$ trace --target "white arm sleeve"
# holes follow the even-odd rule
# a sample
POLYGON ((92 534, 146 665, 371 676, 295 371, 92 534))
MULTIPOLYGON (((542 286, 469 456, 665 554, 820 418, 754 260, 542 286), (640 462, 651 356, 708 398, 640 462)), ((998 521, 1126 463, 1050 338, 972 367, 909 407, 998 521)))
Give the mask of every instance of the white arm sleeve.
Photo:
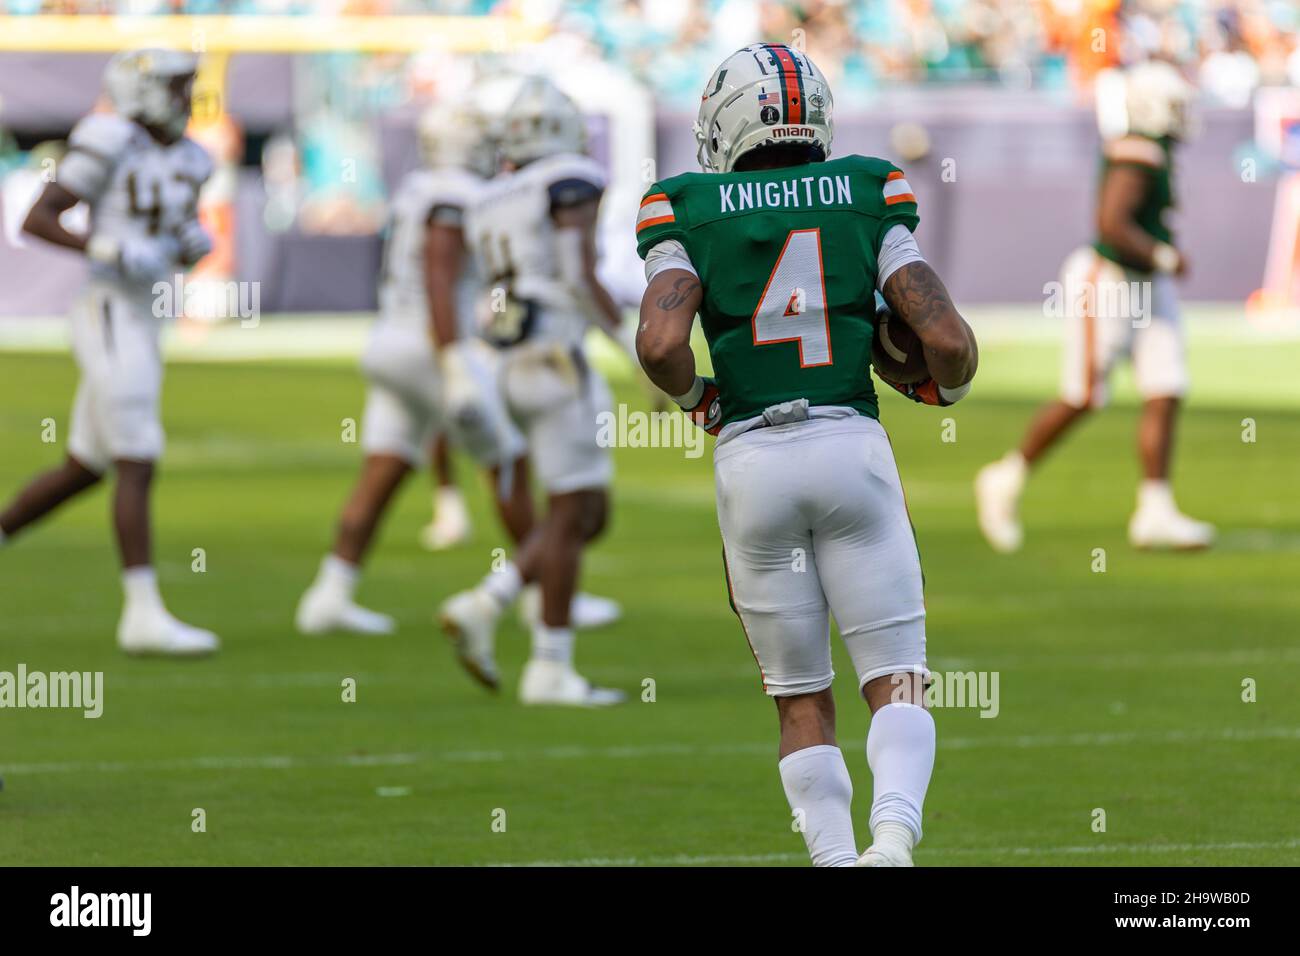
POLYGON ((886 280, 901 267, 912 262, 925 262, 913 235, 904 225, 896 224, 886 232, 878 253, 877 288, 882 291, 886 280))
POLYGON ((127 148, 132 135, 133 125, 114 114, 92 114, 79 121, 73 129, 68 140, 68 150, 56 169, 56 180, 80 199, 93 202, 106 190, 116 165, 127 148))
POLYGON ((554 230, 555 247, 561 282, 573 294, 580 297, 585 288, 585 269, 583 255, 583 249, 585 241, 585 233, 582 228, 570 227, 554 230))
POLYGON ((666 239, 659 242, 648 251, 645 257, 645 271, 647 283, 658 274, 668 269, 683 269, 698 277, 698 274, 681 242, 674 239, 666 239))
POLYGON ((605 320, 588 283, 584 257, 584 248, 586 240, 585 229, 577 227, 567 227, 554 230, 555 246, 561 282, 571 298, 589 324, 604 325, 605 320))

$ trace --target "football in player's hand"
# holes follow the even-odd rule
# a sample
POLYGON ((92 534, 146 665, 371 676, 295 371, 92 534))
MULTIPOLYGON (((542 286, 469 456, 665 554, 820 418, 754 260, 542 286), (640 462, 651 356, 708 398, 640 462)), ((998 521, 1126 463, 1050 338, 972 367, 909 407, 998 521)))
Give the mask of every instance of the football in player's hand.
POLYGON ((915 332, 903 321, 886 310, 880 310, 876 316, 876 332, 872 346, 872 365, 881 377, 899 384, 913 384, 924 381, 930 374, 925 362, 923 346, 915 332))

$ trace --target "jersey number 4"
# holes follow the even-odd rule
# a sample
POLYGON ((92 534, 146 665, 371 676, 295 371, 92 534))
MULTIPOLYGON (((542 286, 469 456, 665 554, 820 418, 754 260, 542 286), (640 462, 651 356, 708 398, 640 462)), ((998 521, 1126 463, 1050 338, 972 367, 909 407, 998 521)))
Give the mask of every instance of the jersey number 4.
POLYGON ((832 358, 820 230, 814 228, 790 231, 773 268, 752 318, 753 341, 755 346, 793 342, 798 343, 801 368, 831 365, 832 358))

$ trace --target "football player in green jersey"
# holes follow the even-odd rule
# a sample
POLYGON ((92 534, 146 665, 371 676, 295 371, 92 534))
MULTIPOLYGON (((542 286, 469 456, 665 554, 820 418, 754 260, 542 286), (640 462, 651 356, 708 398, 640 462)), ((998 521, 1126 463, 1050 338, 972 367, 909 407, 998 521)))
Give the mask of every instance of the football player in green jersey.
MULTIPOLYGON (((1213 543, 1214 527, 1184 515, 1176 506, 1169 480, 1174 428, 1181 399, 1188 387, 1184 337, 1174 281, 1186 271, 1186 259, 1176 246, 1164 218, 1174 202, 1171 180, 1171 152, 1184 132, 1190 89, 1174 66, 1153 60, 1116 76, 1116 103, 1123 134, 1109 137, 1103 145, 1096 243, 1076 251, 1065 263, 1061 286, 1067 329, 1060 398, 1046 406, 1031 424, 1019 448, 981 470, 975 480, 979 526, 992 547, 1005 553, 1019 548, 1023 538, 1017 506, 1028 473, 1075 422, 1106 402, 1106 379, 1120 357, 1130 355, 1143 405, 1137 439, 1144 478, 1128 531, 1131 543, 1138 548, 1198 549, 1213 543)), ((1112 103, 1102 83, 1098 91, 1099 112, 1104 119, 1112 103)))
POLYGON ((868 371, 874 332, 876 290, 920 338, 932 381, 907 391, 932 403, 949 404, 965 394, 976 367, 975 340, 911 236, 918 221, 916 200, 902 172, 886 161, 853 155, 830 160, 832 92, 809 57, 782 44, 756 44, 733 54, 718 67, 704 91, 696 130, 702 172, 654 183, 642 202, 636 231, 649 282, 641 307, 637 352, 650 378, 718 439, 715 453, 717 505, 730 596, 779 717, 781 779, 815 865, 910 865, 934 758, 934 723, 924 707, 925 639, 921 567, 890 444, 877 419, 877 402, 868 371), (859 859, 850 812, 851 782, 835 734, 828 614, 833 613, 873 716, 865 749, 875 784, 870 819, 873 843, 859 859), (708 343, 716 378, 699 378, 688 340, 697 311, 708 343))

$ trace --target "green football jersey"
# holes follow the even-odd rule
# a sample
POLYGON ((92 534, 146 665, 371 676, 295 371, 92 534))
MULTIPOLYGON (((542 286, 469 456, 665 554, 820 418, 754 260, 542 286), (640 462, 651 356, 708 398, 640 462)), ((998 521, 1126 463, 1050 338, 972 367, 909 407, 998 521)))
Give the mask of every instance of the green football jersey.
MULTIPOLYGON (((1144 200, 1136 211, 1135 218, 1139 226, 1157 241, 1172 243, 1172 234, 1165 220, 1168 211, 1175 205, 1171 173, 1171 155, 1172 141, 1167 138, 1155 139, 1137 135, 1129 135, 1106 142, 1103 146, 1099 182, 1104 179, 1107 172, 1116 165, 1129 165, 1141 170, 1148 177, 1148 187, 1144 200)), ((1133 266, 1121 257, 1117 251, 1098 237, 1093 248, 1103 257, 1124 266, 1133 266)))
POLYGON ((918 222, 916 200, 901 171, 885 160, 853 155, 829 161, 776 169, 726 173, 690 173, 655 183, 644 197, 637 223, 638 252, 644 258, 655 245, 669 239, 680 242, 698 273, 703 289, 700 317, 721 394, 723 424, 755 416, 775 404, 806 397, 810 405, 848 406, 873 419, 878 416, 877 399, 868 369, 875 330, 875 293, 878 253, 885 233, 896 224, 914 230, 918 222))

